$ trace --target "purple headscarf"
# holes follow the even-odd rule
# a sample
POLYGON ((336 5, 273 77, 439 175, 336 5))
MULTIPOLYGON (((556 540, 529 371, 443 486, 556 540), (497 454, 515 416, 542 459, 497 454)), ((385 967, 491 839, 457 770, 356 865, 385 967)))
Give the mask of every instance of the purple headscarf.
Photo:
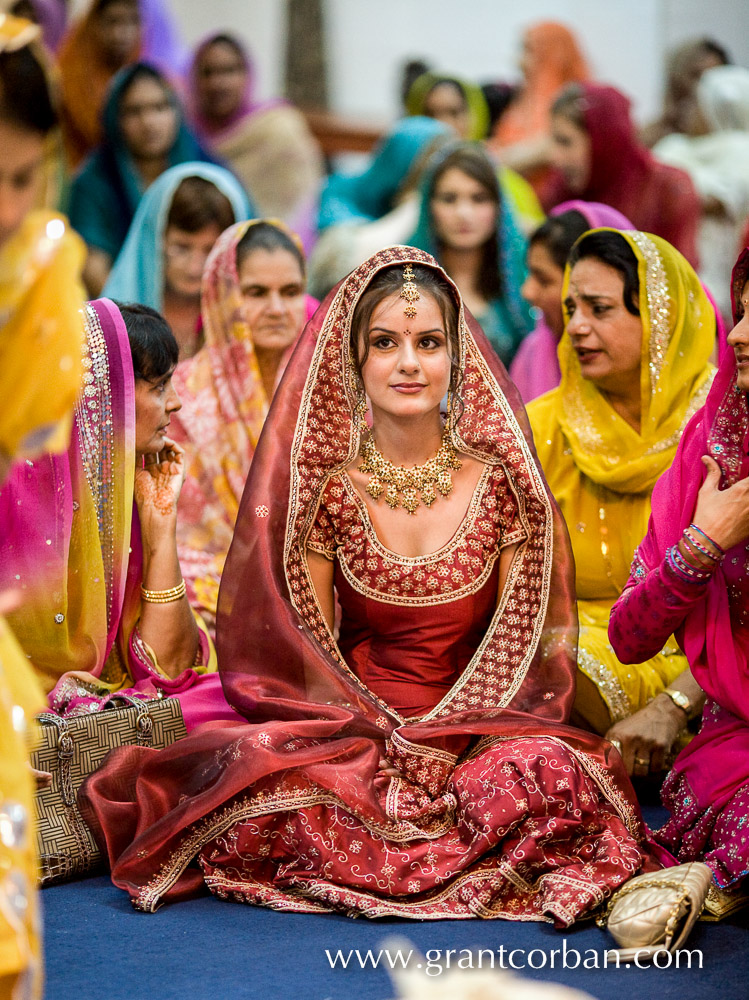
POLYGON ((180 39, 172 17, 164 0, 139 0, 142 37, 140 59, 156 65, 173 80, 183 78, 188 65, 189 55, 187 48, 180 39))
POLYGON ((67 26, 67 13, 64 0, 29 0, 33 9, 35 22, 41 27, 44 44, 51 52, 55 53, 63 37, 67 26))

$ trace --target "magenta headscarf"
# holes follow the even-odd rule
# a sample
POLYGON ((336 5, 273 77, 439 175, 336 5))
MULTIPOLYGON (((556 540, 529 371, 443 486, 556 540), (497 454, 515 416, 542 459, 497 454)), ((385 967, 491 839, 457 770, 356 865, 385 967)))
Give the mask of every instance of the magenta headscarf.
MULTIPOLYGON (((725 711, 719 711, 678 757, 674 767, 675 777, 685 775, 699 805, 697 812, 710 808, 716 813, 747 783, 749 754, 749 651, 745 634, 732 628, 729 601, 730 576, 736 563, 743 567, 746 555, 744 541, 727 553, 725 560, 707 585, 704 599, 692 609, 674 635, 687 656, 693 674, 705 693, 725 711)), ((734 350, 726 350, 704 407, 691 419, 684 432, 671 468, 657 481, 652 498, 652 513, 646 537, 638 548, 639 561, 648 572, 661 564, 667 549, 676 543, 693 518, 698 493, 707 475, 701 457, 710 454, 722 468, 721 487, 726 487, 749 475, 749 405, 746 394, 738 388, 734 350)), ((738 300, 749 273, 749 247, 742 252, 732 276, 732 297, 735 321, 739 321, 738 300)), ((628 587, 637 580, 630 578, 628 587)))
POLYGON ((630 220, 618 210, 600 202, 579 200, 566 201, 554 207, 549 213, 550 217, 556 217, 570 211, 576 211, 585 218, 591 229, 605 227, 618 229, 631 230, 636 228, 630 220))
MULTIPOLYGON (((561 376, 557 352, 558 343, 554 334, 548 326, 543 316, 540 316, 532 333, 522 341, 508 372, 520 393, 525 404, 559 385, 561 376)), ((601 203, 572 200, 558 205, 549 212, 550 216, 556 217, 573 210, 582 215, 592 229, 606 226, 619 229, 631 229, 635 228, 629 220, 617 210, 601 203)))

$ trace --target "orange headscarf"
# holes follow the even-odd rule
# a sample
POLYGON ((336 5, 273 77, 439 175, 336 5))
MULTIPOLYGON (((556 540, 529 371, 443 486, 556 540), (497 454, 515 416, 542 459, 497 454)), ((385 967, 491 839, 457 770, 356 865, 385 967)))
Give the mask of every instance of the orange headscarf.
MULTIPOLYGON (((63 105, 62 116, 66 154, 71 168, 75 168, 101 140, 101 112, 110 82, 116 71, 103 58, 96 39, 94 21, 98 15, 99 1, 93 0, 86 12, 67 32, 60 47, 58 58, 63 105)), ((125 65, 138 60, 141 47, 140 40, 126 59, 125 65)))
POLYGON ((526 32, 524 38, 525 46, 533 51, 533 64, 527 72, 525 82, 517 96, 500 119, 494 134, 495 142, 502 147, 548 132, 550 107, 558 91, 567 84, 588 79, 589 71, 585 58, 572 31, 564 25, 556 22, 547 21, 531 26, 526 32))

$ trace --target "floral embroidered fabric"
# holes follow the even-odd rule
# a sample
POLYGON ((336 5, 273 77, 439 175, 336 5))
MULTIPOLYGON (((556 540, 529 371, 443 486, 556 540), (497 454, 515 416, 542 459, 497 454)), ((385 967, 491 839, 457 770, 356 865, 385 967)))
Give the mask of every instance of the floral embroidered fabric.
POLYGON ((107 847, 114 879, 143 911, 207 887, 217 895, 287 910, 421 918, 511 917, 569 923, 590 912, 631 875, 655 864, 621 758, 608 744, 567 724, 574 693, 575 649, 574 591, 568 538, 538 467, 520 398, 452 285, 430 256, 408 247, 390 247, 367 261, 332 293, 302 334, 272 405, 248 479, 222 581, 217 620, 218 649, 226 697, 246 716, 247 725, 202 728, 159 754, 115 753, 88 781, 80 797, 85 816, 107 847), (463 415, 451 429, 454 447, 486 466, 463 521, 450 542, 431 555, 410 559, 390 552, 375 535, 365 504, 343 472, 359 455, 360 441, 349 355, 351 320, 359 297, 380 269, 409 263, 431 267, 447 285, 456 304, 463 415), (310 576, 310 544, 335 559, 334 582, 343 612, 338 636, 329 628, 310 576), (515 540, 517 550, 499 593, 498 551, 515 540))
POLYGON ((437 551, 423 556, 405 557, 391 551, 378 539, 366 505, 346 473, 333 475, 327 484, 306 547, 336 560, 336 589, 342 612, 337 646, 343 658, 366 687, 404 717, 422 716, 439 704, 470 661, 492 619, 497 605, 498 555, 502 547, 525 539, 526 533, 519 515, 519 505, 502 464, 484 468, 462 521, 452 538, 437 551), (419 608, 418 628, 414 625, 413 608, 419 608), (445 603, 451 606, 446 616, 445 603))
POLYGON ((487 581, 500 548, 525 539, 525 531, 518 517, 518 505, 502 465, 484 468, 463 521, 449 542, 437 551, 424 556, 406 557, 390 551, 378 539, 364 503, 346 473, 332 476, 324 491, 318 512, 306 545, 330 559, 337 557, 348 582, 361 593, 389 603, 430 604, 455 600, 479 589, 487 581))

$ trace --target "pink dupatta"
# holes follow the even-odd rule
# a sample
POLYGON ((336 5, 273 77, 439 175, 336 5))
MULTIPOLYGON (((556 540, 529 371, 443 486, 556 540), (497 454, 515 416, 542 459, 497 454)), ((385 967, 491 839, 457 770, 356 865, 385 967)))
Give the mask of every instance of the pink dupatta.
MULTIPOLYGON (((673 815, 658 837, 684 861, 702 858, 714 868, 718 885, 729 888, 746 874, 746 848, 739 848, 739 821, 749 799, 749 635, 746 628, 732 619, 730 591, 742 583, 747 554, 744 541, 730 550, 710 581, 698 591, 686 583, 679 588, 695 595, 675 593, 665 601, 689 609, 674 634, 688 659, 692 672, 707 696, 701 731, 678 757, 663 789, 663 798, 673 815)), ((726 350, 704 407, 692 418, 683 435, 671 468, 657 481, 652 498, 652 512, 647 535, 637 550, 632 576, 612 613, 610 636, 621 644, 628 621, 626 603, 635 602, 630 613, 639 619, 634 635, 647 634, 651 618, 656 629, 669 608, 642 608, 644 590, 653 571, 661 572, 665 551, 677 542, 693 517, 698 494, 706 475, 701 457, 710 454, 722 468, 721 487, 726 488, 749 474, 749 407, 746 394, 737 387, 735 354, 726 350)), ((749 247, 743 251, 735 267, 732 282, 734 317, 738 322, 737 302, 749 275, 749 247)))

